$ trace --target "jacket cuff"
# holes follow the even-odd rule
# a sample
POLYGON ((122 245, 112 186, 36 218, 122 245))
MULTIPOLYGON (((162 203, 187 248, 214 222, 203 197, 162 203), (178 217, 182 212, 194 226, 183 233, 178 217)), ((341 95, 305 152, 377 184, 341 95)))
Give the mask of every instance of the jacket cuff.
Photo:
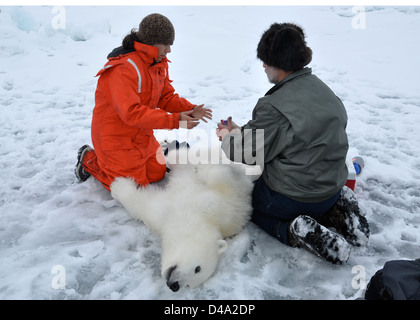
POLYGON ((173 116, 171 117, 170 118, 170 122, 172 119, 172 122, 169 127, 172 129, 178 129, 179 127, 179 125, 180 113, 175 113, 171 115, 173 116))

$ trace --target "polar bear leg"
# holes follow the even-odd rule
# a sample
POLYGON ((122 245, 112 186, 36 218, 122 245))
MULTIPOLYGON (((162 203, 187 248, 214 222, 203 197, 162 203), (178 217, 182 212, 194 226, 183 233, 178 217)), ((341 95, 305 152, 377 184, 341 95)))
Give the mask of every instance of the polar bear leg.
POLYGON ((133 218, 143 221, 147 225, 154 230, 158 227, 155 223, 159 223, 160 218, 159 214, 160 210, 157 209, 159 205, 155 202, 160 200, 156 197, 162 197, 162 193, 158 188, 153 185, 149 185, 145 187, 139 187, 133 179, 120 177, 112 183, 110 188, 112 197, 124 206, 124 207, 133 218))

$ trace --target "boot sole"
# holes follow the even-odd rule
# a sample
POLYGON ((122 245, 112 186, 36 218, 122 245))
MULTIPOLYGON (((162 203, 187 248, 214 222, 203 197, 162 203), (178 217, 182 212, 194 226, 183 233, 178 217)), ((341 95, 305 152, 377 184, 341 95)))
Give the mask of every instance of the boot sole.
POLYGON ((297 246, 302 248, 334 264, 342 264, 346 262, 350 255, 350 246, 344 238, 323 226, 311 217, 302 215, 295 219, 290 225, 290 229, 297 241, 297 246))
POLYGON ((79 181, 83 182, 87 180, 91 175, 84 170, 83 167, 83 158, 86 153, 92 149, 90 146, 86 145, 85 145, 80 148, 79 147, 77 159, 78 161, 76 165, 75 172, 75 174, 79 181))

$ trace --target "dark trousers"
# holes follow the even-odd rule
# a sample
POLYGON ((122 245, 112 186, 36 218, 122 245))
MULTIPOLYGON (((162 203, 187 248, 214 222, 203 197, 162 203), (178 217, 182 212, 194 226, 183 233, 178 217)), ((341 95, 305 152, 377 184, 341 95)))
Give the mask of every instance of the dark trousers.
POLYGON ((270 189, 266 184, 262 176, 255 182, 252 197, 252 202, 254 210, 252 216, 252 221, 261 228, 284 244, 289 245, 288 236, 288 227, 291 221, 300 215, 306 215, 316 219, 320 217, 334 205, 340 195, 341 190, 334 196, 324 201, 317 203, 306 203, 293 200, 281 194, 270 189))

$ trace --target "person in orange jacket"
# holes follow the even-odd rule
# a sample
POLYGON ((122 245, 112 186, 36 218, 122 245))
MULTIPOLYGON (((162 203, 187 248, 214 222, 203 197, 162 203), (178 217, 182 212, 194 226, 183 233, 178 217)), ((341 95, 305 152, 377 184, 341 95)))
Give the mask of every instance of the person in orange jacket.
POLYGON ((200 120, 212 119, 212 111, 201 105, 194 105, 176 94, 168 75, 168 60, 166 56, 171 50, 175 35, 174 27, 168 17, 155 13, 147 16, 140 22, 138 30, 133 29, 124 39, 121 46, 113 50, 108 56, 108 61, 98 73, 99 78, 95 95, 95 105, 92 117, 91 133, 94 150, 88 145, 82 146, 78 152, 75 174, 79 181, 85 181, 92 175, 109 191, 114 178, 122 176, 133 178, 139 185, 144 186, 163 179, 167 170, 162 150, 153 133, 153 129, 176 129, 180 127, 191 129, 197 126, 200 120))

